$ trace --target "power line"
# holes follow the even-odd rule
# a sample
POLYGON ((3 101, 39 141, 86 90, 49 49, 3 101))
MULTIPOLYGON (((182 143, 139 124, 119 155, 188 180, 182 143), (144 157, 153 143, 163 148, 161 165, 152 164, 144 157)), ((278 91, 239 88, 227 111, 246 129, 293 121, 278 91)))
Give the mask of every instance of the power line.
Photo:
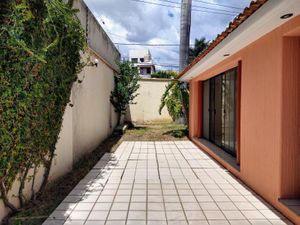
MULTIPOLYGON (((166 64, 162 63, 152 63, 156 66, 169 67, 179 67, 179 65, 175 64, 170 64, 164 63, 166 64)), ((122 58, 127 60, 131 59, 127 56, 123 56, 122 58)))
MULTIPOLYGON (((208 10, 213 10, 217 12, 218 11, 224 12, 235 13, 240 13, 236 11, 231 11, 223 9, 216 8, 212 8, 196 5, 191 6, 194 8, 198 8, 208 10)), ((181 3, 175 2, 168 0, 158 0, 158 1, 171 3, 174 4, 181 5, 181 3)))
MULTIPOLYGON (((157 3, 151 2, 140 0, 129 0, 132 1, 142 3, 155 5, 167 7, 172 8, 182 8, 179 6, 177 6, 166 4, 157 3)), ((192 11, 200 12, 209 13, 220 15, 236 16, 234 15, 237 15, 233 12, 234 13, 226 13, 218 12, 203 10, 196 9, 192 9, 192 11)))
POLYGON ((139 43, 113 43, 117 45, 121 45, 136 46, 155 46, 168 47, 172 47, 176 46, 176 47, 180 45, 178 44, 155 44, 139 43))
MULTIPOLYGON (((200 0, 193 0, 193 1, 209 5, 218 6, 226 8, 236 9, 238 10, 242 10, 245 8, 240 7, 236 7, 231 5, 227 5, 216 3, 209 2, 200 0)), ((164 1, 168 2, 168 0, 158 0, 160 1, 164 1)), ((176 3, 178 3, 177 1, 176 3)))
POLYGON ((182 8, 178 6, 174 6, 167 4, 168 5, 159 3, 145 1, 141 0, 129 0, 132 1, 142 3, 156 5, 168 7, 177 8, 182 8))
POLYGON ((127 40, 127 37, 116 34, 115 34, 111 32, 108 31, 106 32, 114 36, 122 38, 125 40, 127 40))
MULTIPOLYGON (((119 43, 117 42, 113 44, 117 45, 132 46, 144 46, 159 47, 177 47, 180 45, 178 44, 156 44, 140 43, 119 43)), ((195 46, 191 44, 190 46, 195 46)))
MULTIPOLYGON (((200 10, 196 8, 193 8, 192 11, 202 12, 209 13, 219 14, 224 15, 228 15, 232 16, 236 15, 237 12, 227 11, 225 10, 225 12, 218 12, 217 9, 206 8, 204 7, 196 6, 196 7, 200 8, 204 8, 207 10, 200 10), (206 11, 208 10, 216 10, 214 11, 206 11)), ((146 1, 142 0, 130 0, 133 1, 143 3, 149 4, 162 6, 166 7, 175 8, 182 8, 179 6, 172 5, 166 4, 168 5, 159 3, 146 1)), ((180 6, 180 3, 174 2, 167 0, 164 1, 167 2, 175 4, 179 4, 180 6)), ((224 10, 219 9, 222 11, 224 11, 224 10)), ((158 0, 160 1, 162 0, 158 0)))
POLYGON ((243 10, 243 8, 233 6, 220 4, 218 3, 213 3, 200 0, 193 0, 193 1, 202 3, 206 4, 219 6, 223 7, 236 9, 241 10, 243 10))
POLYGON ((169 67, 179 68, 179 65, 174 65, 160 64, 155 64, 155 66, 169 67))

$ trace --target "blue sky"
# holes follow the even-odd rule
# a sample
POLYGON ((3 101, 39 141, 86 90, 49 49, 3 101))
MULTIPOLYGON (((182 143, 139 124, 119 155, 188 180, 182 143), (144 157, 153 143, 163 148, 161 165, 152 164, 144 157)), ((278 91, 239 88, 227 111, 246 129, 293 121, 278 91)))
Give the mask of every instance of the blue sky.
MULTIPOLYGON (((137 43, 160 44, 179 44, 180 36, 179 37, 180 21, 180 0, 84 0, 114 43, 137 43), (144 2, 151 2, 171 6, 171 7, 150 4, 144 2)), ((190 40, 193 45, 194 39, 204 37, 208 40, 213 40, 218 34, 222 32, 233 18, 245 7, 249 5, 250 0, 193 0, 193 6, 191 30, 190 40)), ((146 48, 150 50, 154 59, 155 63, 162 65, 172 65, 177 66, 179 59, 179 47, 155 47, 133 46, 122 46, 117 46, 123 57, 128 57, 128 53, 129 49, 135 49, 146 48)), ((165 67, 158 66, 157 69, 178 69, 175 67, 165 67)))

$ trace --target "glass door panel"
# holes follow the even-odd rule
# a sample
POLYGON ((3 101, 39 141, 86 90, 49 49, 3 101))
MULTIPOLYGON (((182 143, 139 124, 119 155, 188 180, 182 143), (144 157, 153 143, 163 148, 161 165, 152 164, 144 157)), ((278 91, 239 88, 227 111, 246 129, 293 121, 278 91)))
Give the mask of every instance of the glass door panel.
POLYGON ((213 126, 214 132, 214 137, 213 139, 215 144, 219 146, 222 145, 222 110, 223 112, 222 105, 223 107, 222 100, 222 94, 223 96, 222 89, 222 76, 219 76, 214 79, 215 83, 215 87, 214 92, 215 92, 214 101, 214 128, 213 126))
POLYGON ((236 156, 236 112, 237 90, 237 69, 235 68, 220 75, 210 79, 204 82, 203 95, 203 136, 207 139, 223 149, 234 156, 236 156))
POLYGON ((210 101, 209 95, 210 97, 210 81, 208 80, 203 82, 203 136, 204 138, 209 140, 210 132, 209 125, 210 127, 210 103, 209 99, 210 101))

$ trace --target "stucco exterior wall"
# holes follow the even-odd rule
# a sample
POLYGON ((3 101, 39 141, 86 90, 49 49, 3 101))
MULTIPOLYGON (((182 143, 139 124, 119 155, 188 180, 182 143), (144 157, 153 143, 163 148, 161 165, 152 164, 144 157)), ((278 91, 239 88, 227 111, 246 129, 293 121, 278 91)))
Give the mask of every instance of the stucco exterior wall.
MULTIPOLYGON (((84 155, 95 149, 99 144, 111 134, 117 122, 117 117, 109 101, 110 93, 114 87, 114 74, 117 69, 116 62, 120 58, 120 54, 86 6, 82 0, 74 0, 74 7, 79 9, 78 17, 85 31, 88 22, 87 36, 89 37, 87 53, 82 56, 83 60, 87 60, 88 56, 93 63, 95 58, 99 61, 98 66, 86 66, 78 76, 80 81, 73 84, 70 101, 66 108, 63 118, 63 122, 58 141, 56 145, 56 155, 53 161, 49 179, 51 182, 71 171, 74 164, 77 161, 84 155)), ((13 195, 17 196, 19 183, 15 182, 9 194, 11 202, 18 207, 18 200, 13 195)), ((43 177, 44 168, 39 168, 35 182, 35 191, 39 190, 43 177)), ((3 203, 0 199, 0 225, 2 219, 9 213, 9 209, 5 208, 3 203)), ((31 197, 31 182, 27 182, 24 191, 25 196, 31 197)), ((33 171, 28 174, 32 175, 33 171)))
POLYGON ((72 96, 72 104, 74 104, 73 111, 73 158, 75 163, 81 156, 94 149, 105 139, 111 134, 116 124, 117 118, 110 101, 110 96, 111 92, 114 88, 114 72, 103 63, 101 61, 98 67, 88 67, 79 75, 84 82, 74 84, 72 96))
MULTIPOLYGON (((62 128, 59 140, 56 147, 56 156, 54 160, 50 176, 50 180, 55 179, 65 174, 71 170, 74 163, 75 163, 84 155, 95 149, 99 144, 111 134, 117 122, 117 116, 110 102, 110 94, 114 87, 114 71, 107 66, 100 59, 97 67, 87 66, 78 76, 79 82, 74 82, 70 102, 67 107, 64 116, 62 128)), ((97 57, 92 54, 92 59, 97 57)))
POLYGON ((111 134, 116 124, 117 118, 109 99, 110 93, 114 88, 114 74, 117 69, 116 63, 120 58, 120 54, 114 45, 87 6, 82 0, 75 0, 73 4, 74 8, 79 9, 77 16, 83 28, 86 32, 88 47, 87 53, 83 57, 83 61, 88 59, 93 63, 96 58, 99 62, 97 66, 86 66, 78 76, 79 82, 74 82, 69 104, 67 106, 64 116, 62 128, 56 149, 56 154, 50 175, 50 180, 55 179, 67 173, 72 169, 72 165, 84 155, 93 150, 105 139, 111 134))
POLYGON ((291 35, 300 37, 300 16, 298 16, 264 36, 250 45, 194 78, 190 83, 191 91, 190 106, 190 136, 197 145, 201 147, 214 157, 233 173, 240 178, 260 195, 277 208, 296 224, 300 224, 300 218, 293 213, 277 200, 282 197, 290 197, 285 190, 293 191, 292 196, 300 199, 299 186, 299 167, 300 163, 299 140, 299 105, 299 67, 300 61, 295 63, 295 59, 299 59, 299 40, 287 44, 288 51, 284 45, 284 38, 291 35), (240 103, 240 172, 230 165, 201 144, 197 139, 201 137, 202 125, 202 81, 217 75, 227 70, 237 66, 240 60, 242 64, 240 103), (285 68, 293 65, 294 70, 285 68), (286 57, 292 53, 292 57, 286 57))
POLYGON ((98 21, 84 2, 83 0, 74 0, 73 8, 79 9, 77 16, 79 19, 83 29, 86 31, 87 39, 88 46, 96 52, 102 59, 110 64, 113 68, 117 70, 118 68, 116 64, 120 58, 120 54, 119 52, 104 30, 101 26, 98 21))
POLYGON ((161 103, 161 99, 166 87, 171 81, 167 79, 142 79, 139 81, 140 87, 137 92, 139 94, 134 101, 136 104, 129 105, 125 119, 126 121, 130 121, 136 123, 140 123, 163 122, 172 121, 172 119, 167 111, 166 106, 163 110, 161 116, 158 111, 161 103))

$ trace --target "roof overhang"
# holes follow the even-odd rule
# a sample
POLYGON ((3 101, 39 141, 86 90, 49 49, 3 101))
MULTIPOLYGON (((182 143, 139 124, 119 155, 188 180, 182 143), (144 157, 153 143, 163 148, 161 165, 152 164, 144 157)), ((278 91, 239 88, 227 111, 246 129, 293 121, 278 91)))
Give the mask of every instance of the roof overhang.
POLYGON ((181 74, 179 80, 182 81, 188 81, 199 75, 222 61, 227 57, 223 55, 229 54, 232 55, 236 53, 240 50, 247 46, 258 39, 296 16, 300 14, 300 0, 269 0, 260 8, 224 39, 205 56, 188 70, 185 73, 181 74), (293 13, 293 17, 286 19, 282 19, 279 17, 289 13, 293 13))

